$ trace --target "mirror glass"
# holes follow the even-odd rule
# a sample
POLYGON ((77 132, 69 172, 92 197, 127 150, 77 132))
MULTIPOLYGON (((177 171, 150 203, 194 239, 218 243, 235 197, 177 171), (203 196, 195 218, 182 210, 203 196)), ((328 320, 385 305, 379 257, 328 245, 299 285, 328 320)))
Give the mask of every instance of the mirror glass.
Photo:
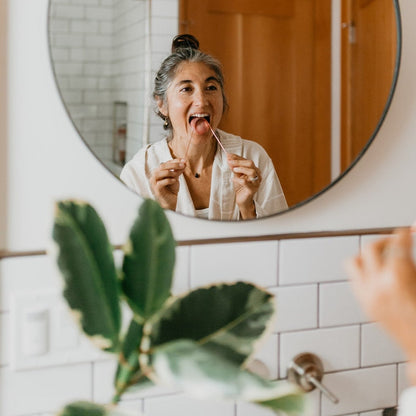
POLYGON ((259 143, 271 157, 290 209, 319 194, 343 175, 360 156, 374 137, 387 111, 397 78, 400 49, 400 36, 397 0, 280 0, 276 1, 164 0, 112 0, 82 3, 68 0, 49 0, 49 34, 50 54, 58 88, 67 111, 80 135, 93 153, 110 171, 119 176, 123 166, 140 148, 165 138, 163 122, 156 114, 152 94, 155 74, 164 58, 169 54, 173 37, 179 33, 191 33, 199 39, 201 50, 217 57, 223 65, 229 108, 221 119, 220 129, 259 143))

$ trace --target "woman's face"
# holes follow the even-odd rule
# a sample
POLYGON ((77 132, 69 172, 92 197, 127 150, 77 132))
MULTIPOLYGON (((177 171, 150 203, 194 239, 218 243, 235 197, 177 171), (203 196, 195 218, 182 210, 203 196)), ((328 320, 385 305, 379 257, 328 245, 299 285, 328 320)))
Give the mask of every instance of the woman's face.
POLYGON ((173 130, 173 137, 194 137, 201 136, 198 138, 212 137, 209 130, 203 134, 199 134, 192 127, 191 121, 196 117, 202 117, 207 119, 213 129, 217 128, 221 120, 223 112, 223 96, 220 83, 214 71, 205 64, 196 62, 182 62, 178 68, 176 74, 167 90, 167 102, 160 105, 159 109, 163 114, 168 116, 171 122, 173 130))

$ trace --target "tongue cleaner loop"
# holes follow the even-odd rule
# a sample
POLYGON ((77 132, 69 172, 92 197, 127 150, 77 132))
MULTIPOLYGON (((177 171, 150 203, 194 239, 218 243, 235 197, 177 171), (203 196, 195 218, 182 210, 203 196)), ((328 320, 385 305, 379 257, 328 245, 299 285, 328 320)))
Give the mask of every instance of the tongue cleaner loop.
POLYGON ((186 160, 186 158, 190 145, 190 144, 192 140, 192 129, 191 131, 191 135, 188 142, 183 159, 186 160))
POLYGON ((210 129, 213 135, 224 152, 227 154, 227 152, 215 132, 212 128, 209 122, 205 119, 193 119, 191 122, 192 129, 191 130, 191 135, 187 145, 183 159, 187 159, 186 158, 193 136, 193 132, 195 131, 199 134, 204 134, 199 131, 198 132, 199 125, 202 129, 206 129, 204 133, 210 129))

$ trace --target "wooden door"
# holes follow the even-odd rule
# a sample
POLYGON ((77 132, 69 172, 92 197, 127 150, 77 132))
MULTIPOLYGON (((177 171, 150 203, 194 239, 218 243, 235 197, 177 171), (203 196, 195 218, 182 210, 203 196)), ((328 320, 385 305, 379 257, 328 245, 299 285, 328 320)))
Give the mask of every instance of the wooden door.
POLYGON ((393 0, 342 0, 342 92, 341 117, 341 166, 344 171, 361 152, 373 133, 384 111, 391 88, 393 79, 397 49, 397 26, 393 0))
POLYGON ((289 205, 293 205, 308 198, 330 183, 330 38, 331 0, 182 0, 180 4, 180 33, 191 33, 199 39, 202 50, 215 56, 223 63, 226 82, 226 91, 230 107, 221 124, 222 129, 260 143, 273 159, 289 205))

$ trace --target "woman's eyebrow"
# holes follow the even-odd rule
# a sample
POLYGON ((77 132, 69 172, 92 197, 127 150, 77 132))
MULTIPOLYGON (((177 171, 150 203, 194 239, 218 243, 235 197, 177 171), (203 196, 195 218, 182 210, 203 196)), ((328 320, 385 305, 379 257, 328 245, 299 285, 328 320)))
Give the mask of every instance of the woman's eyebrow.
POLYGON ((179 85, 177 86, 184 84, 191 83, 194 81, 190 80, 181 80, 177 82, 176 85, 179 85))
MULTIPOLYGON (((185 79, 186 80, 181 80, 176 83, 175 85, 179 86, 183 84, 191 84, 195 82, 193 80, 185 79)), ((213 81, 219 84, 221 84, 220 83, 217 77, 213 76, 209 76, 211 77, 206 78, 205 83, 208 83, 213 81)))
POLYGON ((220 83, 217 77, 213 76, 208 77, 205 81, 208 82, 214 81, 218 83, 220 83))

